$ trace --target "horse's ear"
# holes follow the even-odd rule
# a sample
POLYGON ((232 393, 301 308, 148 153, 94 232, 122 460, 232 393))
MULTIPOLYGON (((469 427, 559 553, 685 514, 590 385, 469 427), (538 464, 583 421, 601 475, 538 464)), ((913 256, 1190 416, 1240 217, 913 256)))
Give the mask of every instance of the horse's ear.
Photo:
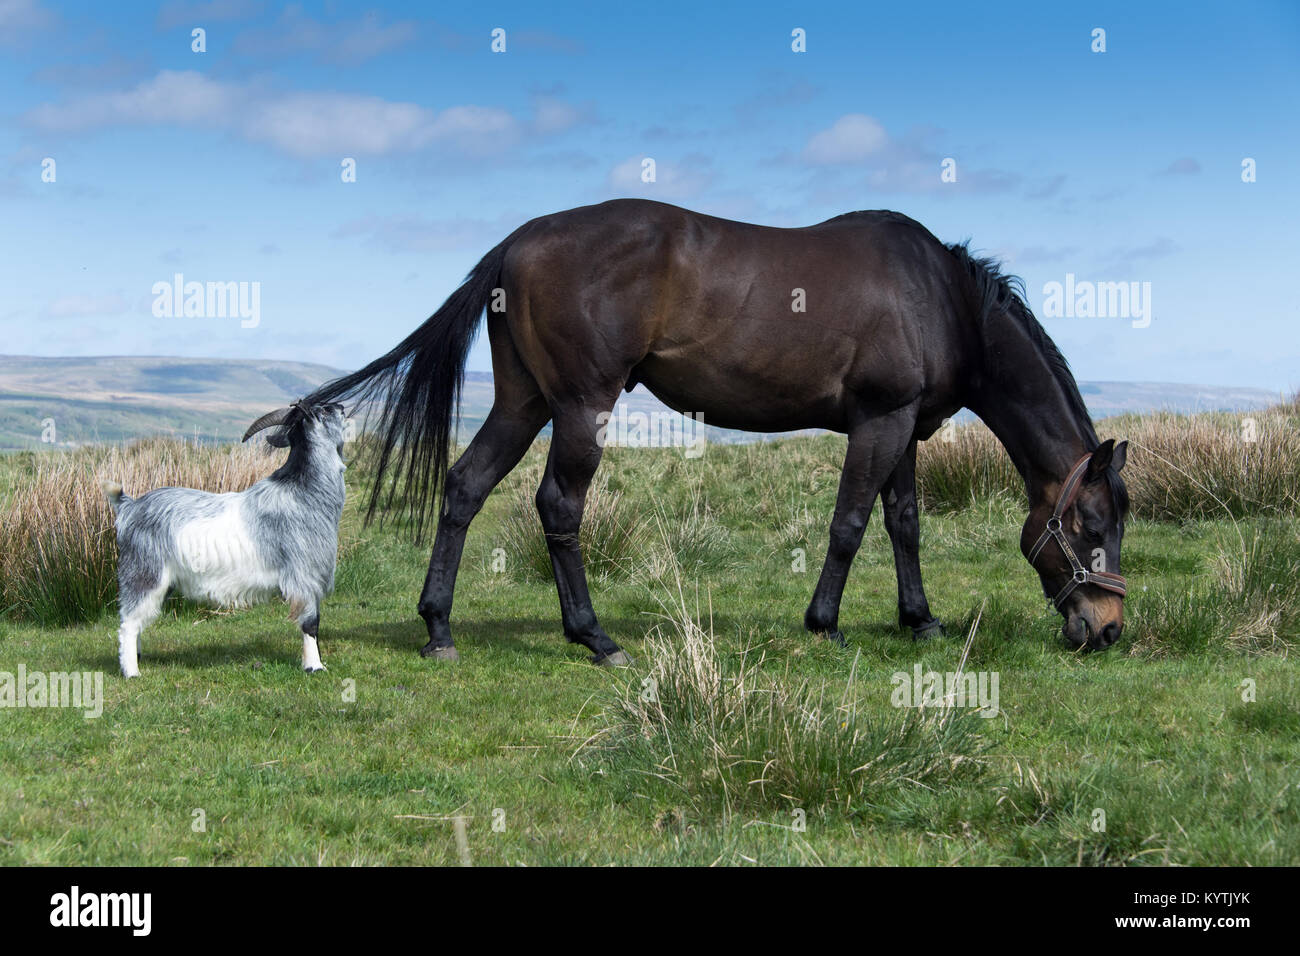
POLYGON ((1097 447, 1092 453, 1086 473, 1086 480, 1093 481, 1101 478, 1112 462, 1115 450, 1115 444, 1113 439, 1108 439, 1097 447))
POLYGON ((1126 440, 1116 444, 1113 452, 1111 465, 1116 472, 1122 471, 1126 463, 1128 441, 1126 440))

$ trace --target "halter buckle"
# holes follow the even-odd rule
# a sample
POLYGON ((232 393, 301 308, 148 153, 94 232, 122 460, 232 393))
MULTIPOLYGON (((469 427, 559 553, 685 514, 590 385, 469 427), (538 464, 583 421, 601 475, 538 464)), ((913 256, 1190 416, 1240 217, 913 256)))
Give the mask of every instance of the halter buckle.
POLYGON ((1092 584, 1124 596, 1126 589, 1124 578, 1116 573, 1096 577, 1087 570, 1074 552, 1064 534, 1062 515, 1073 503, 1077 482, 1091 455, 1081 458, 1072 469, 1063 486, 1052 515, 1046 520, 1045 529, 1029 553, 1029 559, 1032 564, 1049 539, 1055 539, 1072 569, 1071 578, 1054 598, 1049 598, 1049 603, 1060 610, 1062 601, 1079 585, 1092 584))

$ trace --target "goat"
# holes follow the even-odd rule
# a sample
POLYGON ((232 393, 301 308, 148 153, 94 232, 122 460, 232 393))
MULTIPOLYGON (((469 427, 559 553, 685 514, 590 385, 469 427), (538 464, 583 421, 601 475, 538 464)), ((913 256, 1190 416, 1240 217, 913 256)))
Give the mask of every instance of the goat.
POLYGON ((138 637, 158 617, 165 597, 174 588, 190 599, 226 607, 245 607, 279 594, 287 601, 303 635, 302 666, 307 673, 324 670, 317 641, 321 600, 334 589, 338 528, 345 500, 343 451, 345 420, 341 404, 308 405, 296 403, 258 418, 244 435, 243 442, 264 428, 277 428, 266 439, 272 446, 291 449, 284 466, 242 492, 217 494, 185 488, 160 488, 131 499, 117 482, 104 482, 101 487, 116 517, 120 622, 118 637, 120 666, 124 678, 138 677, 138 637))

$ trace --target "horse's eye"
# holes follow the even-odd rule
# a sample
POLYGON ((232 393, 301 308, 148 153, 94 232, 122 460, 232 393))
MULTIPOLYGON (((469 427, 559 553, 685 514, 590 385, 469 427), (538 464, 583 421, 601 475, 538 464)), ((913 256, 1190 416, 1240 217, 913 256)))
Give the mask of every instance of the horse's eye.
POLYGON ((1103 539, 1105 535, 1105 531, 1099 522, 1085 520, 1083 523, 1083 534, 1088 540, 1095 541, 1099 541, 1103 539))

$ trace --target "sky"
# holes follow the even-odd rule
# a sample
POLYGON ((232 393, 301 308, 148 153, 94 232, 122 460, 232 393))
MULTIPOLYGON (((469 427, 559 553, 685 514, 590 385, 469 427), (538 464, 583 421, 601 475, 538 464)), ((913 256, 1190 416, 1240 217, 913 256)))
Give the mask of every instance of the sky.
MULTIPOLYGON (((967 241, 1024 279, 1028 301, 1083 381, 1159 381, 1290 390, 1300 387, 1300 305, 1294 292, 1300 207, 1300 3, 720 3, 585 4, 273 3, 248 0, 114 4, 0 0, 0 353, 41 355, 162 355, 301 360, 351 369, 386 351, 435 310, 480 256, 520 224, 538 215, 627 195, 658 199, 716 215, 775 226, 805 226, 854 209, 893 208, 920 221, 945 242, 967 241), (178 274, 184 283, 244 283, 248 316, 168 314, 161 301, 178 274), (1100 283, 1126 283, 1130 305, 1078 299, 1100 283), (642 181, 645 159, 654 159, 655 181, 642 181)), ((468 367, 490 369, 486 337, 479 337, 468 367)))

